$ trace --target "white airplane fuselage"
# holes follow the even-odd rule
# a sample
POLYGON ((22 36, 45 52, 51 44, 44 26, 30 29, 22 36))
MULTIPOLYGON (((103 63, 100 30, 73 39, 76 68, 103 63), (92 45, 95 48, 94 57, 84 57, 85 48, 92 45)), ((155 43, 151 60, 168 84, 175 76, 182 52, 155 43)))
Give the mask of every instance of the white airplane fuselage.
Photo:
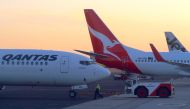
MULTIPOLYGON (((140 71, 139 73, 147 75, 156 76, 160 76, 167 77, 165 76, 172 77, 178 77, 183 76, 185 77, 190 76, 190 70, 187 66, 187 68, 183 67, 180 67, 176 65, 173 65, 162 62, 158 62, 155 58, 153 53, 151 52, 144 52, 134 53, 133 51, 132 55, 130 55, 133 62, 140 71)), ((161 52, 160 54, 167 60, 171 62, 183 63, 184 64, 190 65, 190 54, 186 52, 161 52)), ((129 49, 128 51, 130 51, 129 49)))
POLYGON ((101 66, 94 63, 93 62, 93 61, 86 57, 72 53, 65 52, 61 51, 39 50, 23 50, 11 49, 3 50, 4 49, 0 50, 0 85, 29 85, 34 86, 32 85, 53 86, 68 86, 86 84, 102 79, 109 76, 110 75, 109 71, 101 66))
MULTIPOLYGON (((109 29, 95 12, 91 9, 85 9, 84 11, 91 40, 93 46, 94 54, 89 52, 79 51, 80 52, 91 56, 95 56, 95 59, 97 62, 106 66, 109 68, 114 68, 122 70, 127 72, 128 73, 132 73, 148 75, 157 77, 159 76, 172 78, 179 77, 190 77, 190 53, 188 52, 160 52, 162 53, 157 52, 156 48, 155 47, 153 52, 146 52, 132 48, 126 46, 121 43, 120 42, 109 29)), ((153 49, 152 46, 151 49, 153 49)))

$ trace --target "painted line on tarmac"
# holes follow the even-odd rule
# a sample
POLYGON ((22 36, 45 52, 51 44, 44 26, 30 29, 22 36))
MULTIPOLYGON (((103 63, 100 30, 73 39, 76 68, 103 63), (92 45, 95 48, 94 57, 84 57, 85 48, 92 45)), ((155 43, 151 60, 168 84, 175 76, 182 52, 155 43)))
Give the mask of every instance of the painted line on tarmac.
POLYGON ((179 107, 186 106, 186 104, 184 103, 160 103, 157 105, 162 106, 174 106, 179 107))

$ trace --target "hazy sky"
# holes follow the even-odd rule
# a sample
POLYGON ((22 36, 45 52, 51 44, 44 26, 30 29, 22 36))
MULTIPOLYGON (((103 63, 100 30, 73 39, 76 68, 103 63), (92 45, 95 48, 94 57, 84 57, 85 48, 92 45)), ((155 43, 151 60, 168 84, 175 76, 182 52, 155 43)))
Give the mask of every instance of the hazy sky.
POLYGON ((168 51, 164 35, 164 31, 172 31, 185 46, 190 50, 190 7, 190 0, 0 0, 0 48, 39 49, 62 50, 67 51, 71 51, 74 49, 79 49, 88 51, 92 51, 92 48, 83 11, 83 9, 88 8, 94 9, 96 12, 122 43, 128 46, 146 51, 150 51, 149 43, 154 43, 157 48, 161 51, 168 51))

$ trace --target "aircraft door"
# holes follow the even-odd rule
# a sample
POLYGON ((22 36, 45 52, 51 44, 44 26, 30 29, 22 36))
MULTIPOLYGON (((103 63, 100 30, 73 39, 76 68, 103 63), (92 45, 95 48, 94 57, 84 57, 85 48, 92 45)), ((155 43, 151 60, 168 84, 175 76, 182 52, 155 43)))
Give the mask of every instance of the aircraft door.
POLYGON ((62 57, 60 64, 60 72, 63 73, 68 73, 69 71, 69 57, 63 56, 65 57, 62 57))

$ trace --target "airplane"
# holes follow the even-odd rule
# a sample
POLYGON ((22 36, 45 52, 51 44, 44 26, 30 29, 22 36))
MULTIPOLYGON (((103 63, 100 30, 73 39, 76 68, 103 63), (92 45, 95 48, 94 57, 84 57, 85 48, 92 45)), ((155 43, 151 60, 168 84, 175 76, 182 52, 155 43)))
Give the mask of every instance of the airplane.
POLYGON ((122 70, 126 72, 126 74, 146 75, 151 76, 155 78, 159 77, 164 78, 172 79, 173 78, 184 77, 188 77, 190 76, 190 72, 188 71, 188 67, 182 68, 183 64, 188 65, 190 64, 190 57, 189 59, 190 54, 186 52, 161 52, 160 54, 164 57, 169 61, 176 63, 175 65, 157 61, 155 57, 153 52, 146 52, 126 46, 120 43, 119 41, 108 28, 104 23, 92 9, 85 9, 84 11, 90 36, 94 52, 88 52, 80 50, 75 50, 78 52, 91 56, 95 57, 96 62, 97 62, 104 65, 109 68, 114 68, 122 70), (170 67, 172 66, 176 68, 175 69, 170 67), (178 66, 181 65, 182 63, 182 66, 178 66))
MULTIPOLYGON (((5 86, 64 86, 68 87, 72 86, 85 85, 92 82, 102 79, 109 76, 110 72, 105 68, 97 64, 92 60, 84 56, 83 56, 73 53, 61 51, 44 50, 14 49, 0 49, 0 83, 1 89, 5 86)), ((71 89, 69 92, 69 96, 72 97, 76 97, 76 93, 75 89, 71 89)))
POLYGON ((185 76, 189 77, 190 69, 190 64, 189 53, 187 52, 181 52, 176 54, 178 55, 170 55, 170 57, 165 57, 161 56, 164 54, 159 53, 155 46, 152 44, 150 44, 150 46, 155 58, 157 61, 158 62, 163 64, 167 64, 168 69, 175 70, 176 70, 180 73, 178 74, 187 75, 185 76), (183 60, 178 60, 176 59, 175 61, 176 56, 181 56, 181 59, 183 60), (173 57, 171 60, 171 56, 173 57))
POLYGON ((172 32, 165 32, 165 35, 168 47, 169 51, 177 51, 188 52, 188 51, 184 46, 175 36, 172 32))

